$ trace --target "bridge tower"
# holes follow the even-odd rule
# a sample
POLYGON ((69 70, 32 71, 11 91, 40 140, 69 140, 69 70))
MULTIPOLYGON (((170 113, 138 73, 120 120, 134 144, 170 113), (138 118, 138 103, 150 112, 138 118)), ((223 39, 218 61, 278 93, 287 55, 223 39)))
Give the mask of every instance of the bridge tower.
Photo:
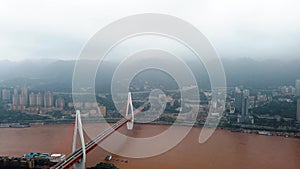
POLYGON ((80 139, 82 150, 82 158, 80 162, 76 162, 74 165, 74 169, 83 169, 85 168, 86 158, 86 150, 84 138, 82 126, 82 124, 80 112, 79 110, 76 110, 76 114, 74 130, 73 141, 72 152, 74 153, 76 150, 77 139, 77 135, 79 132, 80 139))
POLYGON ((129 119, 131 120, 127 122, 127 128, 128 130, 132 130, 133 129, 134 119, 134 113, 132 101, 131 92, 128 93, 128 98, 126 108, 126 114, 125 118, 129 119), (129 109, 130 107, 130 111, 129 109), (129 114, 130 112, 130 116, 129 114))

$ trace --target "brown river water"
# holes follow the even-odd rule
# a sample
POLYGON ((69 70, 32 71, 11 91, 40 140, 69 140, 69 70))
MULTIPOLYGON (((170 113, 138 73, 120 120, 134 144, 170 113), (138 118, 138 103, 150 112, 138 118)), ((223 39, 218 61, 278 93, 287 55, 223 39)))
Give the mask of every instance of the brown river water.
MULTIPOLYGON (((183 141, 169 151, 154 157, 146 158, 130 158, 122 157, 113 154, 113 160, 108 163, 112 163, 121 169, 215 169, 300 169, 300 139, 292 138, 287 138, 275 136, 266 136, 254 134, 238 133, 234 133, 227 130, 218 129, 208 141, 202 144, 198 143, 198 139, 201 128, 192 128, 190 132, 183 141)), ((64 124, 62 125, 53 125, 33 126, 29 128, 0 128, 0 156, 21 156, 26 153, 31 152, 44 152, 69 154, 71 151, 73 132, 73 124, 64 124)), ((156 135, 166 130, 170 126, 162 125, 135 125, 133 131, 127 132, 131 137, 147 137, 156 135)), ((87 166, 92 166, 99 162, 104 161, 105 155, 112 154, 97 146, 95 149, 88 154, 87 160, 87 166)), ((89 124, 85 126, 94 130, 92 131, 101 131, 105 129, 104 124, 89 124)), ((149 151, 153 148, 150 146, 142 148, 141 151, 149 151)), ((123 150, 130 149, 130 143, 123 150)), ((123 127, 120 131, 126 133, 126 131, 123 127)), ((179 129, 184 126, 178 126, 179 129)))

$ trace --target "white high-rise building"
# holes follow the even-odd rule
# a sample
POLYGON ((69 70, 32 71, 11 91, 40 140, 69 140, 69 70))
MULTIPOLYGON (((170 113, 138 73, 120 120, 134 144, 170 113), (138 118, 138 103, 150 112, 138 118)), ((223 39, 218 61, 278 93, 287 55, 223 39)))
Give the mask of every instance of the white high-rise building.
POLYGON ((44 102, 43 101, 43 96, 40 92, 36 94, 36 106, 38 107, 42 107, 44 102))
POLYGON ((44 107, 48 108, 53 107, 53 93, 49 91, 45 93, 44 98, 44 107))
POLYGON ((14 88, 14 95, 18 95, 18 89, 16 88, 14 88))
POLYGON ((11 97, 11 94, 9 89, 2 89, 2 100, 5 101, 10 101, 11 97))
POLYGON ((19 104, 19 97, 18 93, 15 93, 12 97, 12 104, 16 106, 20 105, 19 104))
POLYGON ((20 98, 20 104, 24 106, 27 106, 28 104, 28 88, 24 85, 22 88, 20 98))
POLYGON ((30 107, 35 107, 37 104, 37 98, 35 93, 34 95, 33 91, 31 94, 30 92, 29 99, 29 103, 30 107))
POLYGON ((22 106, 27 106, 27 99, 26 95, 21 94, 20 96, 19 94, 19 104, 22 106))
POLYGON ((27 96, 28 96, 28 89, 25 85, 22 87, 21 94, 27 96))

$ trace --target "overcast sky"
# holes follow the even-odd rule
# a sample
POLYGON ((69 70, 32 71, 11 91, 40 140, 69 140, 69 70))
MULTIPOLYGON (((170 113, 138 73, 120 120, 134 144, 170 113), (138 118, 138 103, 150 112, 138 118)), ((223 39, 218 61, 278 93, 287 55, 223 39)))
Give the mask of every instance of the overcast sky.
POLYGON ((14 0, 0 2, 0 60, 21 60, 37 58, 76 59, 80 53, 81 49, 93 34, 109 23, 126 16, 142 13, 159 13, 172 15, 185 20, 197 27, 212 43, 221 57, 247 57, 256 59, 269 58, 291 59, 300 58, 300 1, 294 0, 199 0, 192 1, 188 0, 151 0, 147 1, 139 0, 118 0, 77 1, 71 0, 66 1, 58 0, 22 0, 18 1, 14 0))

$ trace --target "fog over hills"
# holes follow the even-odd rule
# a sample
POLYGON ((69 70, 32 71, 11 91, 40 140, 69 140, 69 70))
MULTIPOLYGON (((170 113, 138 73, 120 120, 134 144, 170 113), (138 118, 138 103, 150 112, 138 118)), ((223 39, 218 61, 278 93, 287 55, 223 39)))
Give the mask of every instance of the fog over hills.
MULTIPOLYGON (((29 60, 18 62, 6 61, 0 61, 0 86, 5 87, 9 87, 17 85, 26 84, 32 88, 38 90, 67 91, 71 91, 73 70, 75 64, 75 60, 29 60)), ((300 59, 290 61, 272 60, 257 61, 249 58, 229 59, 224 58, 222 62, 225 70, 228 86, 236 86, 243 85, 244 87, 257 88, 263 88, 274 87, 282 85, 294 85, 296 79, 300 79, 300 59)), ((101 92, 109 89, 111 77, 116 66, 116 63, 106 61, 98 72, 100 72, 97 76, 96 81, 101 83, 97 86, 101 92)), ((190 62, 192 63, 187 63, 194 73, 202 89, 203 88, 209 88, 209 82, 207 74, 203 66, 198 63, 190 62)), ((165 76, 159 77, 156 74, 154 79, 152 76, 151 80, 160 80, 165 79, 165 76)), ((144 74, 149 79, 153 74, 151 72, 144 74)))
POLYGON ((282 85, 295 85, 295 79, 300 79, 300 59, 287 61, 273 60, 256 61, 252 59, 246 58, 242 58, 240 59, 223 59, 223 63, 229 85, 231 86, 242 85, 250 87, 259 88, 264 88, 282 85))

